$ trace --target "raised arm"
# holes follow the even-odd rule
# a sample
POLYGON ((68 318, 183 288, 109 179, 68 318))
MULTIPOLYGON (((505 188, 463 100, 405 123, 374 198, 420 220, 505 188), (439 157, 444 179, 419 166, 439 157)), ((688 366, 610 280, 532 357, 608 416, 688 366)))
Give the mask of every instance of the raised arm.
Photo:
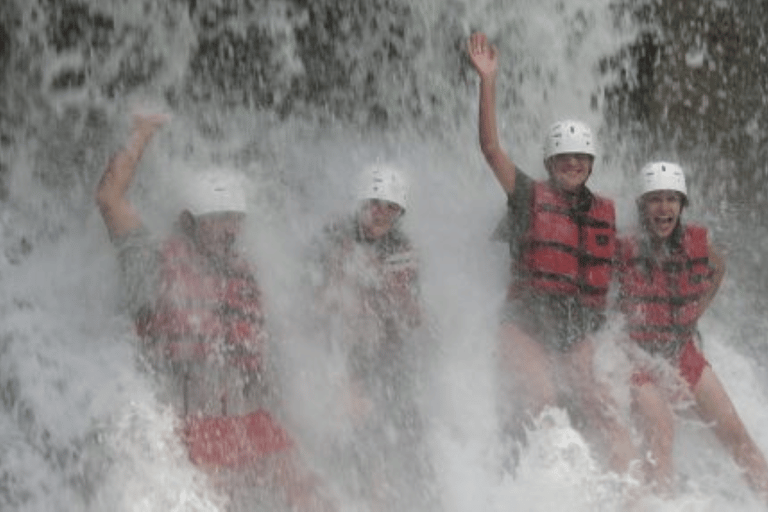
POLYGON ((136 168, 146 147, 156 130, 169 119, 166 114, 139 114, 134 117, 132 133, 125 147, 113 155, 98 185, 96 193, 96 201, 111 237, 124 235, 138 228, 141 224, 140 216, 129 202, 127 196, 128 190, 134 178, 136 168))
POLYGON ((471 61, 480 78, 479 123, 479 141, 484 157, 501 185, 507 193, 513 193, 515 186, 516 169, 514 164, 500 145, 496 119, 496 96, 497 60, 498 52, 496 47, 488 44, 486 35, 482 33, 474 33, 468 41, 468 52, 471 61))

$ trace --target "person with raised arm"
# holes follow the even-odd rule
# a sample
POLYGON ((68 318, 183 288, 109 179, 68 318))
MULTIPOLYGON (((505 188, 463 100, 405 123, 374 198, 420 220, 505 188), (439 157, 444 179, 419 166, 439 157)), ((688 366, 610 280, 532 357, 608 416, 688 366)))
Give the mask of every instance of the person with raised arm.
POLYGON ((169 118, 161 114, 134 115, 132 131, 127 144, 113 155, 97 187, 96 200, 118 257, 124 303, 133 318, 141 340, 140 357, 157 377, 163 398, 173 406, 182 423, 182 436, 192 462, 213 477, 230 499, 228 511, 250 510, 252 489, 267 485, 279 490, 292 510, 318 512, 332 510, 330 503, 319 491, 316 477, 299 464, 297 445, 275 416, 276 396, 268 368, 267 333, 260 289, 253 266, 240 254, 238 243, 246 213, 245 177, 233 169, 216 167, 200 172, 189 171, 179 186, 184 204, 172 234, 163 240, 154 240, 127 195, 144 152, 156 132, 169 118))
POLYGON ((505 404, 520 403, 523 415, 537 416, 545 407, 567 406, 576 426, 603 447, 609 466, 618 472, 626 472, 637 455, 629 431, 620 420, 610 394, 594 373, 594 336, 605 322, 608 291, 612 280, 616 240, 614 202, 589 190, 586 183, 592 172, 597 150, 593 133, 586 124, 577 120, 562 120, 553 124, 545 136, 543 162, 549 179, 536 182, 517 167, 500 145, 496 119, 496 85, 498 66, 498 51, 482 32, 470 36, 467 50, 472 64, 480 78, 479 117, 479 140, 482 154, 507 196, 507 211, 502 237, 508 242, 511 256, 511 280, 501 320, 499 350, 502 400, 505 404))

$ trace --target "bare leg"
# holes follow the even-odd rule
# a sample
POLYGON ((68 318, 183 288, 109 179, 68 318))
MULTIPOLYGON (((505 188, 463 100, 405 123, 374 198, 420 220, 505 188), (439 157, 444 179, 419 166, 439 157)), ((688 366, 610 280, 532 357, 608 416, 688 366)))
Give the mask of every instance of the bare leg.
MULTIPOLYGON (((528 335, 514 324, 506 321, 501 327, 499 348, 501 379, 504 386, 503 392, 518 395, 513 398, 521 401, 526 412, 535 417, 546 407, 556 405, 557 395, 556 384, 553 379, 552 368, 549 353, 543 345, 528 335)), ((505 396, 501 400, 510 400, 510 396, 505 396)))
POLYGON ((625 473, 629 470, 631 462, 639 458, 631 436, 630 430, 619 421, 617 407, 609 389, 605 384, 597 381, 594 372, 594 348, 591 340, 585 340, 572 347, 570 351, 558 356, 557 370, 566 376, 566 381, 572 391, 590 429, 600 435, 599 443, 604 445, 610 467, 618 473, 625 473))
POLYGON ((671 496, 674 474, 673 446, 674 440, 674 415, 667 401, 657 386, 649 382, 633 389, 634 411, 641 429, 646 447, 650 452, 652 460, 648 461, 646 471, 655 488, 663 496, 671 496))
POLYGON ((762 499, 768 501, 768 466, 762 453, 746 430, 722 384, 710 366, 706 367, 699 381, 693 390, 698 412, 704 421, 711 424, 716 435, 732 455, 733 459, 745 472, 745 476, 753 490, 759 494, 762 499))

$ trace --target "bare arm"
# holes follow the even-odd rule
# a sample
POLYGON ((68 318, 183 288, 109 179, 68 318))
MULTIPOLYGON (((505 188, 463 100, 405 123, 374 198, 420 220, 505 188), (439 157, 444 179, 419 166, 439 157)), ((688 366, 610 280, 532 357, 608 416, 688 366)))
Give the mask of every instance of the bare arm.
POLYGON ((496 47, 488 44, 486 35, 482 33, 474 33, 468 41, 468 52, 471 61, 480 78, 479 123, 479 142, 484 156, 500 184, 507 193, 513 193, 515 186, 515 179, 516 169, 514 164, 500 145, 496 119, 496 94, 497 60, 498 52, 496 47))
POLYGON ((709 259, 714 268, 713 274, 710 287, 706 293, 699 301, 699 316, 703 314, 709 306, 719 289, 725 274, 726 267, 724 258, 719 250, 711 243, 709 243, 709 259))
POLYGON ((122 236, 136 229, 141 226, 141 218, 127 199, 127 192, 133 180, 136 168, 147 145, 150 141, 155 131, 168 120, 168 115, 158 114, 152 115, 138 115, 134 117, 132 133, 125 147, 113 155, 98 185, 96 196, 96 201, 111 237, 122 236))

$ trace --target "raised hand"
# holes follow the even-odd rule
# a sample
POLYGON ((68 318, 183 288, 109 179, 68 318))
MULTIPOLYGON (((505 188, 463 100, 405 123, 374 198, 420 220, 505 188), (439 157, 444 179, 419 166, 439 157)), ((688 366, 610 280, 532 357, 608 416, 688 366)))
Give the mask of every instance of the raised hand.
POLYGON ((488 44, 487 36, 483 33, 478 32, 471 35, 467 46, 468 54, 473 66, 482 79, 494 77, 497 71, 497 56, 498 52, 496 46, 488 44))
POLYGON ((138 228, 141 224, 141 218, 128 200, 127 195, 128 190, 133 180, 136 169, 146 147, 156 130, 170 119, 169 114, 147 113, 136 112, 132 117, 133 124, 131 136, 123 148, 116 152, 111 158, 97 187, 96 197, 102 216, 111 236, 122 236, 138 228))
POLYGON ((170 114, 162 113, 155 113, 137 112, 133 114, 133 128, 134 133, 138 132, 147 136, 153 134, 156 130, 169 121, 171 117, 170 114))

